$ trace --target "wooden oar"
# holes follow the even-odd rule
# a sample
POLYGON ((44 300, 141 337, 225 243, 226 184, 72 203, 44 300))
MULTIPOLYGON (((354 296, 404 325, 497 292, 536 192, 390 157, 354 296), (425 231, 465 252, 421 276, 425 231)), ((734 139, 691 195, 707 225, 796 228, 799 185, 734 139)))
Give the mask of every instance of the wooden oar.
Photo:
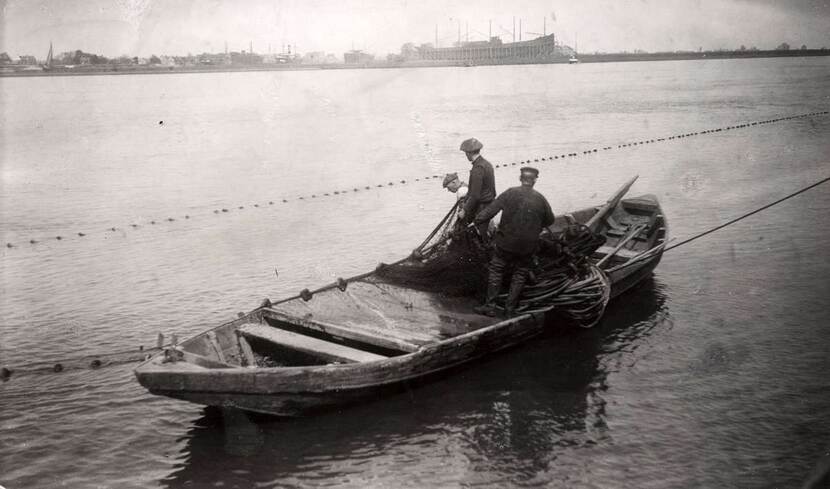
POLYGON ((604 217, 612 211, 617 206, 619 202, 638 178, 638 174, 617 190, 611 197, 588 221, 586 225, 592 232, 596 232, 599 225, 604 217))
POLYGON ((595 266, 600 267, 612 257, 626 244, 646 228, 648 224, 641 224, 634 227, 631 232, 627 235, 617 244, 615 248, 598 262, 595 266))

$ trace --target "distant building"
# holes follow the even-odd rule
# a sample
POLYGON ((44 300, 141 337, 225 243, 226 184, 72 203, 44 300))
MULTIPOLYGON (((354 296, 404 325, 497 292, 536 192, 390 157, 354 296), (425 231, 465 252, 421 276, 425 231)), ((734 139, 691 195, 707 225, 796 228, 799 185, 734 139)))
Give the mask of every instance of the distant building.
POLYGON ((344 53, 344 62, 347 64, 366 64, 371 62, 374 60, 374 56, 370 54, 362 52, 361 50, 351 50, 351 51, 344 53))
POLYGON ((406 61, 416 60, 419 59, 419 52, 413 43, 407 43, 401 46, 401 58, 406 61))
MULTIPOLYGON (((246 51, 242 51, 241 53, 235 52, 230 53, 230 62, 234 65, 258 65, 263 63, 263 57, 254 53, 246 53, 246 51)), ((224 55, 210 55, 208 56, 220 57, 224 57, 224 55)), ((207 64, 218 64, 214 60, 207 64)), ((215 58, 207 58, 210 59, 217 59, 215 58)))
POLYGON ((325 52, 317 51, 319 52, 309 52, 304 54, 301 59, 301 63, 306 64, 322 64, 326 62, 327 56, 325 52))
MULTIPOLYGON (((503 62, 528 61, 546 61, 570 57, 575 52, 571 48, 557 44, 554 33, 531 40, 508 43, 503 43, 499 37, 491 37, 489 41, 463 42, 453 47, 436 48, 429 44, 423 44, 417 50, 421 60, 452 61, 487 64, 503 62)), ((406 57, 409 52, 405 54, 402 49, 402 56, 406 57)))
MULTIPOLYGON (((233 54, 240 54, 238 53, 232 53, 229 55, 222 53, 216 54, 208 53, 204 53, 197 56, 196 63, 200 65, 213 66, 218 66, 230 64, 233 59, 233 54)), ((244 54, 244 50, 242 56, 249 58, 251 57, 244 54)), ((239 63, 242 64, 250 64, 248 63, 239 63)))
POLYGON ((123 55, 110 61, 112 62, 110 63, 117 65, 130 65, 134 64, 133 59, 134 58, 124 55, 123 55))
POLYGON ((18 64, 23 65, 36 65, 38 64, 36 59, 34 56, 26 55, 21 55, 23 56, 19 56, 19 59, 18 64))
POLYGON ((174 57, 166 55, 163 55, 159 57, 161 65, 164 66, 174 66, 176 65, 176 61, 174 57))
POLYGON ((285 64, 292 63, 297 61, 297 55, 289 53, 277 53, 273 54, 263 55, 262 60, 262 64, 285 64))

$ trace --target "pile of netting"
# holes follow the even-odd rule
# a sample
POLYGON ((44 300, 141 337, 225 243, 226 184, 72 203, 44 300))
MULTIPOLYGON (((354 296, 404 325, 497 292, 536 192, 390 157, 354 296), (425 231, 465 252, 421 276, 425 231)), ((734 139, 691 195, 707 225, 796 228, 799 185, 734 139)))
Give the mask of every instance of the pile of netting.
MULTIPOLYGON (((545 312, 553 310, 583 327, 590 327, 596 324, 602 315, 610 297, 610 283, 605 273, 588 260, 592 253, 605 242, 605 237, 592 233, 585 225, 574 223, 556 235, 546 232, 542 234, 530 276, 522 292, 515 310, 517 314, 545 312)), ((463 225, 457 218, 458 204, 456 204, 433 231, 407 259, 393 264, 382 264, 376 271, 376 276, 386 282, 449 296, 474 296, 481 300, 486 292, 487 277, 492 248, 484 243, 490 241, 481 237, 475 227, 463 225)), ((511 273, 506 273, 502 293, 496 299, 496 307, 503 315, 511 273)))

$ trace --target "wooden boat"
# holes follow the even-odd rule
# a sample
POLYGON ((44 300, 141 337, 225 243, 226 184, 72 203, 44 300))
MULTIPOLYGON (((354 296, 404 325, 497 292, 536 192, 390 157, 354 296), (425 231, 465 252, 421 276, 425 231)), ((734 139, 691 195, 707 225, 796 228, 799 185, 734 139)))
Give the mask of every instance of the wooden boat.
MULTIPOLYGON (((475 314, 476 297, 451 297, 383 282, 372 271, 347 281, 340 280, 312 293, 308 291, 275 304, 269 301, 245 315, 164 350, 135 368, 136 379, 152 393, 210 406, 227 407, 280 416, 306 415, 357 401, 375 398, 380 394, 518 344, 543 333, 555 310, 503 319, 475 314)), ((606 237, 606 243, 589 258, 607 275, 613 299, 649 275, 659 262, 667 239, 667 224, 656 198, 651 195, 622 200, 635 177, 602 206, 587 208, 557 218, 551 231, 562 232, 572 218, 606 237)))

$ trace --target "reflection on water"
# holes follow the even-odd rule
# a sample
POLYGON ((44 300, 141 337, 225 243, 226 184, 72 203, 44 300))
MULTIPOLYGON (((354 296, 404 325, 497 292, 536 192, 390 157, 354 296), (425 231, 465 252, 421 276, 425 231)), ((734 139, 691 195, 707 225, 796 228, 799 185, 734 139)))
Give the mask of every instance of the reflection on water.
POLYGON ((607 368, 613 368, 616 355, 631 348, 657 328, 671 327, 666 297, 658 280, 649 279, 611 304, 603 322, 592 330, 557 331, 536 342, 521 346, 456 371, 445 378, 417 386, 392 397, 313 418, 279 419, 250 416, 240 411, 208 409, 188 432, 183 462, 164 483, 173 489, 221 483, 233 487, 263 487, 320 486, 383 487, 399 483, 393 473, 400 465, 415 462, 426 467, 442 467, 440 474, 425 469, 422 482, 426 487, 462 481, 544 482, 544 478, 556 478, 554 469, 559 451, 594 446, 606 436, 604 389, 607 368))

